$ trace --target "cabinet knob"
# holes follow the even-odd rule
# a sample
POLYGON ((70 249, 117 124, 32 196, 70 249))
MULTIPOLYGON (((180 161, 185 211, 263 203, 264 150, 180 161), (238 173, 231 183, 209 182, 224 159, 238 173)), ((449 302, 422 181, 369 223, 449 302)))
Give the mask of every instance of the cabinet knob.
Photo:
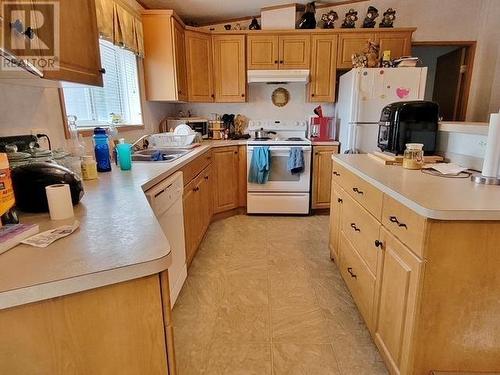
POLYGON ((209 176, 207 175, 208 176, 204 176, 205 181, 206 180, 209 180, 209 176))
POLYGON ((341 204, 343 203, 343 199, 339 198, 337 198, 338 203, 342 203, 341 204))
POLYGON ((276 60, 275 59, 274 64, 278 64, 278 60, 276 60))
POLYGON ((355 232, 360 232, 360 231, 359 227, 358 229, 355 223, 351 223, 350 225, 352 229, 353 228, 355 232))
POLYGON ((340 175, 337 171, 333 171, 333 175, 337 176, 341 176, 340 175))
POLYGON ((193 188, 194 193, 195 192, 197 192, 201 189, 198 187, 197 187, 193 188))
POLYGON ((238 153, 238 151, 234 151, 234 154, 237 155, 238 153))
POLYGON ((215 94, 211 94, 211 98, 215 99, 215 94))
POLYGON ((319 155, 319 152, 315 152, 315 155, 319 155))
POLYGON ((282 64, 285 62, 282 60, 281 59, 279 63, 282 64))
POLYGON ((315 97, 315 94, 313 93, 312 92, 311 97, 315 97))
POLYGON ((353 271, 351 267, 348 267, 347 269, 348 273, 352 276, 350 277, 357 278, 357 276, 354 272, 353 274, 353 271))
POLYGON ((99 73, 104 74, 106 73, 106 69, 104 68, 100 68, 99 71, 99 73))
POLYGON ((244 92, 242 95, 241 93, 241 97, 245 97, 245 96, 244 92))
POLYGON ((378 239, 374 241, 375 247, 380 248, 382 249, 383 245, 383 243, 379 240, 378 239))

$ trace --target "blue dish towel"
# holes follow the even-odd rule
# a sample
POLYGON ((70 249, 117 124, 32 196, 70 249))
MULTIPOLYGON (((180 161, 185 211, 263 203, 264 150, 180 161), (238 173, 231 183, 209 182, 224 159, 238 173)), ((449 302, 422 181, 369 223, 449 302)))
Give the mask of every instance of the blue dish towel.
POLYGON ((248 178, 248 182, 260 184, 264 184, 268 181, 271 161, 270 158, 270 151, 268 146, 264 146, 260 147, 255 147, 252 154, 248 178))
POLYGON ((287 170, 293 174, 299 174, 303 172, 304 170, 304 164, 305 166, 303 151, 301 147, 292 147, 290 150, 289 157, 287 163, 287 170))

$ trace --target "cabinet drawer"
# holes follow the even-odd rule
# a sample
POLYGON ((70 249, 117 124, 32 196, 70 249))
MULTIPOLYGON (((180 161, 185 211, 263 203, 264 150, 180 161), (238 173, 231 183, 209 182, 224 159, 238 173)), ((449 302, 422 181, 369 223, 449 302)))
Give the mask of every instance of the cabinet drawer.
POLYGON ((347 238, 341 232, 340 241, 341 256, 340 267, 341 273, 358 307, 361 314, 370 330, 372 329, 372 322, 373 302, 375 286, 375 279, 361 258, 347 238))
POLYGON ((211 151, 209 151, 199 156, 195 159, 188 163, 186 166, 182 167, 184 186, 188 184, 199 174, 212 162, 212 155, 211 151))
POLYGON ((423 245, 426 220, 425 218, 417 214, 405 206, 388 196, 384 194, 383 203, 382 224, 393 234, 398 238, 416 254, 422 258, 423 256, 423 245))
POLYGON ((347 196, 343 200, 342 223, 342 230, 347 239, 351 242, 361 257, 366 263, 372 274, 376 276, 377 268, 377 261, 380 250, 380 245, 376 247, 376 243, 379 239, 380 223, 368 212, 351 198, 347 196))
POLYGON ((334 161, 332 175, 332 180, 335 181, 343 187, 346 192, 358 202, 362 206, 378 219, 380 219, 382 209, 383 193, 372 185, 346 169, 334 161))

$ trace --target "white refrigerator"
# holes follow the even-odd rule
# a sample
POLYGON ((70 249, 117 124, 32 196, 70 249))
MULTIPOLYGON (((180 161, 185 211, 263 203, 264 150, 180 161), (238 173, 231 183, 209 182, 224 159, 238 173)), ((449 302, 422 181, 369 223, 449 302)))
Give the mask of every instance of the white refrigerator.
POLYGON ((336 108, 337 120, 339 124, 339 140, 341 144, 341 153, 350 152, 356 152, 365 153, 377 150, 378 124, 383 107, 394 102, 417 100, 423 100, 424 96, 427 74, 427 67, 413 68, 407 67, 405 68, 354 68, 340 77, 338 102, 336 108))

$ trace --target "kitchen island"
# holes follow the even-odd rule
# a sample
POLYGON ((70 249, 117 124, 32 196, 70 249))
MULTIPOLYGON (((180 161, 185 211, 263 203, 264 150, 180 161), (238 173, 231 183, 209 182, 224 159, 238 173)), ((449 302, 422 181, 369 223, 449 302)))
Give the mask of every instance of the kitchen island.
MULTIPOLYGON (((172 162, 135 162, 132 171, 121 171, 115 167, 112 172, 99 174, 99 180, 84 182, 85 194, 79 205, 75 207, 75 219, 80 222, 80 227, 75 233, 44 248, 19 245, 0 256, 0 373, 18 374, 119 373, 175 374, 175 357, 173 353, 173 335, 167 270, 171 262, 170 246, 145 196, 144 192, 213 148, 240 145, 242 141, 204 142, 186 155, 172 162)), ((55 222, 50 220, 48 214, 23 214, 20 219, 25 223, 37 223, 42 231, 65 224, 71 224, 73 220, 55 222)))
POLYGON ((333 157, 330 247, 332 259, 336 262, 347 285, 391 374, 425 375, 433 371, 456 371, 499 372, 500 366, 500 278, 498 271, 500 264, 500 188, 493 186, 476 185, 468 179, 443 178, 426 174, 418 170, 406 170, 399 166, 385 166, 365 155, 341 155, 333 157))

